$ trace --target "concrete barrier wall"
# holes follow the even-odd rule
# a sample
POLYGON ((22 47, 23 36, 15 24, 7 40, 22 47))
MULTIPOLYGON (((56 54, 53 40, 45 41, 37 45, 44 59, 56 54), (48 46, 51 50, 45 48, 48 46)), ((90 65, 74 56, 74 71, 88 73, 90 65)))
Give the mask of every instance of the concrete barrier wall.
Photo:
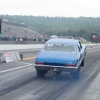
POLYGON ((19 44, 15 44, 17 45, 0 45, 0 51, 3 50, 14 50, 27 49, 34 49, 41 48, 45 45, 43 44, 23 44, 25 45, 19 44))
MULTIPOLYGON (((36 49, 41 48, 45 45, 43 44, 13 44, 9 45, 8 43, 8 45, 6 44, 4 45, 0 45, 0 51, 5 50, 15 50, 28 49, 36 49)), ((83 44, 87 46, 96 45, 94 46, 99 45, 100 45, 100 44, 83 44)))

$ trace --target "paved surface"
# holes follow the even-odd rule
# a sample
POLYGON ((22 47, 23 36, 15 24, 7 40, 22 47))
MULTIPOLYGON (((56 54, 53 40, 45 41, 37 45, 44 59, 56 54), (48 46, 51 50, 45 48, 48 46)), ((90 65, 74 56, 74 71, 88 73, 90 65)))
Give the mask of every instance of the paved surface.
MULTIPOLYGON (((56 80, 53 80, 53 73, 51 72, 47 73, 45 78, 43 79, 37 78, 36 76, 36 72, 33 66, 34 62, 34 59, 21 61, 22 62, 5 63, 1 64, 0 67, 0 100, 100 100, 100 48, 96 49, 89 49, 87 53, 87 55, 85 59, 85 66, 82 68, 80 73, 81 77, 79 80, 74 80, 69 73, 63 73, 59 76, 58 76, 56 80), (13 70, 10 70, 11 69, 13 70)), ((31 54, 32 56, 32 51, 31 54)), ((35 54, 36 56, 36 51, 35 54)))

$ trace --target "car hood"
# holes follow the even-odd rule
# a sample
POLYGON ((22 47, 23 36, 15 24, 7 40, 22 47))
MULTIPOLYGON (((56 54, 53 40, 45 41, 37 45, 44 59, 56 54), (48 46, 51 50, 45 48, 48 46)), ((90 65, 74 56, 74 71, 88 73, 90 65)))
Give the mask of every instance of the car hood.
POLYGON ((66 52, 59 52, 45 51, 41 51, 38 56, 37 55, 36 61, 41 62, 43 62, 56 63, 54 62, 59 63, 66 63, 64 64, 69 63, 75 63, 76 57, 76 53, 66 52))

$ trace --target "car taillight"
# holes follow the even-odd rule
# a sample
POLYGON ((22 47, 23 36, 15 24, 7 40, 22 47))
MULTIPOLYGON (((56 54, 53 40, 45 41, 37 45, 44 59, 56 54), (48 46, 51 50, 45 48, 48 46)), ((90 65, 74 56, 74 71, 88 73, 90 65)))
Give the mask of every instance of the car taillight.
POLYGON ((67 64, 66 67, 75 67, 75 65, 73 64, 67 64))
POLYGON ((35 62, 35 64, 39 65, 43 65, 45 63, 41 62, 35 62))

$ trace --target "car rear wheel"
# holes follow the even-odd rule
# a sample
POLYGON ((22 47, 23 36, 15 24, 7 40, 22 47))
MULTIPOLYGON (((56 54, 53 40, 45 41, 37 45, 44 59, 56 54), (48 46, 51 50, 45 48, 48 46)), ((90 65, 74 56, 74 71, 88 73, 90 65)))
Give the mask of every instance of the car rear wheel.
POLYGON ((80 66, 79 69, 75 72, 70 72, 70 73, 74 79, 79 79, 80 77, 80 72, 79 74, 80 70, 80 66))
POLYGON ((37 70, 37 77, 44 77, 47 72, 48 71, 42 70, 37 70))
POLYGON ((72 77, 75 79, 79 79, 80 77, 79 76, 79 72, 73 72, 75 73, 71 73, 72 77))
POLYGON ((57 75, 60 75, 62 71, 58 71, 57 73, 56 71, 57 75))

